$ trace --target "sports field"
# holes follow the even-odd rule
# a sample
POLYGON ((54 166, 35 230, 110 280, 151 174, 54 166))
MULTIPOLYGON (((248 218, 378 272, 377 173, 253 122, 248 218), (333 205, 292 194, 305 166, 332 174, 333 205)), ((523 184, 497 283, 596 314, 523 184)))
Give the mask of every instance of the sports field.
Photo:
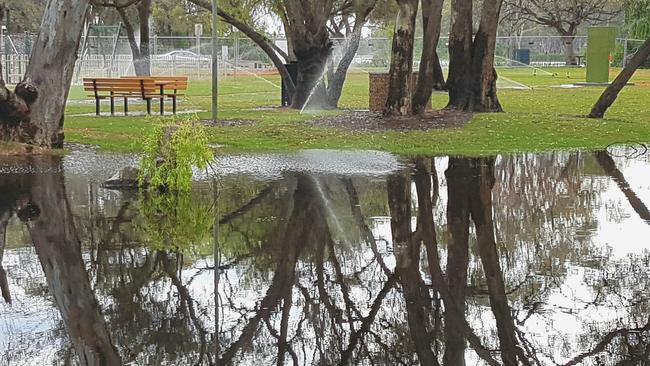
MULTIPOLYGON (((650 143, 650 70, 640 70, 632 80, 636 85, 626 87, 615 104, 601 122, 584 118, 602 91, 602 87, 578 88, 562 88, 558 86, 585 80, 585 70, 580 68, 553 68, 533 72, 532 69, 498 69, 501 78, 499 95, 506 113, 492 114, 477 114, 464 128, 421 131, 383 131, 363 132, 337 128, 317 127, 305 122, 311 119, 342 112, 334 111, 301 114, 295 110, 276 108, 280 105, 279 77, 275 75, 227 75, 219 80, 219 117, 234 123, 209 128, 211 142, 224 146, 227 151, 271 151, 316 148, 383 150, 401 154, 458 154, 469 155, 527 151, 542 151, 562 149, 595 149, 618 143, 650 143)), ((161 117, 140 115, 122 116, 94 116, 94 101, 87 98, 80 86, 72 86, 65 124, 66 141, 99 145, 103 150, 136 151, 140 149, 141 136, 156 123, 160 122, 161 117)), ((179 110, 187 113, 163 118, 210 118, 210 80, 191 81, 187 96, 179 104, 179 110)), ((340 105, 344 109, 368 109, 368 73, 361 70, 349 74, 340 105)), ((435 93, 433 97, 434 107, 441 108, 446 105, 447 93, 435 93)), ((130 106, 130 112, 144 112, 144 104, 130 106)), ((102 111, 107 111, 109 106, 105 103, 102 111)), ((618 70, 612 70, 613 78, 618 70)))

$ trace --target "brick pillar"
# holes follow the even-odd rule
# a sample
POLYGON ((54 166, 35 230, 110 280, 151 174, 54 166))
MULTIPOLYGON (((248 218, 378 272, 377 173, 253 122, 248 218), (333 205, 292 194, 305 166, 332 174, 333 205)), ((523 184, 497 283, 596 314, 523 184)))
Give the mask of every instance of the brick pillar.
MULTIPOLYGON (((389 73, 369 73, 369 110, 372 112, 383 112, 388 96, 389 80, 389 73)), ((415 90, 417 83, 418 72, 413 72, 412 80, 412 90, 415 90)), ((427 109, 432 109, 431 101, 427 109)))

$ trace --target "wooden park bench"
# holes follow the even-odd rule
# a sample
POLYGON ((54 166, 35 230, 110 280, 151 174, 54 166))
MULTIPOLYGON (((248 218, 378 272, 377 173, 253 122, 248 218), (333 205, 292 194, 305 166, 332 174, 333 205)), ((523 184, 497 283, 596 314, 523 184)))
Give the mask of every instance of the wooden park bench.
MULTIPOLYGON (((177 110, 177 99, 184 96, 187 90, 188 84, 188 76, 150 76, 145 79, 152 79, 157 88, 159 95, 166 97, 172 100, 172 106, 173 114, 176 114, 177 110)), ((122 79, 141 79, 144 77, 128 76, 123 76, 122 79)), ((161 98, 161 114, 164 114, 164 98, 161 98)))
POLYGON ((124 102, 124 113, 128 116, 128 100, 133 98, 145 100, 147 107, 147 113, 151 115, 151 102, 154 98, 160 100, 160 114, 164 115, 164 99, 168 98, 172 99, 173 105, 173 113, 176 114, 177 100, 178 96, 182 96, 187 88, 187 77, 133 77, 111 78, 83 78, 84 89, 89 95, 89 97, 94 98, 96 103, 96 114, 100 116, 100 101, 108 99, 110 102, 110 111, 113 116, 115 112, 115 98, 123 98, 124 102))

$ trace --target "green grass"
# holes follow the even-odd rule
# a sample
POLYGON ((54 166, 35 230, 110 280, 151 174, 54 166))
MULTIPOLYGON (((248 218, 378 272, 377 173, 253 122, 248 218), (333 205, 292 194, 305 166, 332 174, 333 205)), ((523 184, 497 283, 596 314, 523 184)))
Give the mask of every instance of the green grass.
MULTIPOLYGON (((478 114, 462 129, 399 132, 395 131, 358 132, 341 129, 318 127, 306 124, 307 120, 335 112, 316 114, 301 114, 294 110, 263 108, 279 106, 278 76, 228 76, 220 80, 219 118, 249 120, 255 123, 241 126, 215 127, 209 129, 211 142, 225 146, 228 152, 257 151, 286 151, 310 148, 353 149, 373 149, 408 155, 425 154, 449 154, 478 155, 511 152, 556 150, 563 149, 599 149, 615 143, 637 142, 650 143, 650 70, 640 70, 633 80, 637 85, 626 87, 602 122, 583 118, 604 88, 559 89, 553 86, 585 80, 585 69, 572 68, 568 69, 547 69, 557 75, 533 75, 531 70, 500 70, 501 77, 531 86, 531 90, 500 89, 499 96, 506 112, 497 114, 478 114)), ((130 116, 126 117, 97 117, 90 115, 95 111, 93 102, 87 100, 80 87, 72 87, 65 125, 66 141, 95 144, 106 150, 137 151, 141 148, 141 138, 161 117, 130 116)), ((360 72, 349 74, 341 102, 341 108, 368 108, 368 75, 360 72)), ((202 110, 196 114, 202 118, 210 118, 210 81, 191 81, 187 97, 179 103, 181 110, 202 110)), ((433 97, 434 107, 441 108, 448 102, 446 93, 435 93, 433 97)), ((144 105, 131 105, 130 111, 144 111, 144 105)))

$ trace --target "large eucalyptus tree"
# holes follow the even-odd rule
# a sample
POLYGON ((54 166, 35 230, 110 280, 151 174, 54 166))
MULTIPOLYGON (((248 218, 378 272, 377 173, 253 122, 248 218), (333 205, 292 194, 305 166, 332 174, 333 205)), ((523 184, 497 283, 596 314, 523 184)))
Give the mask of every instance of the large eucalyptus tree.
MULTIPOLYGON (((64 111, 77 57, 77 53, 89 3, 88 0, 49 0, 45 8, 39 32, 24 79, 16 87, 14 91, 10 91, 2 78, 2 71, 0 65, 0 140, 19 142, 51 148, 63 147, 63 131, 64 111)), ((5 13, 3 5, 0 9, 0 21, 5 13)))

